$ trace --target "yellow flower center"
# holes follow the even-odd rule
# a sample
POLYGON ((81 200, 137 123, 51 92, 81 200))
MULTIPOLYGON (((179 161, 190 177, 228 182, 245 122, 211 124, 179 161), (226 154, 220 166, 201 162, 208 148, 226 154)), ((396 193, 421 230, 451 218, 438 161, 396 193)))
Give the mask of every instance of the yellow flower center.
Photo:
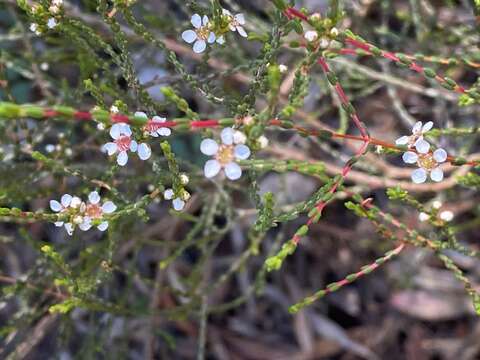
POLYGON ((437 163, 436 161, 431 154, 420 154, 417 163, 418 165, 426 170, 430 171, 437 167, 437 163))
POLYGON ((197 37, 202 40, 206 41, 208 38, 210 31, 208 27, 207 26, 203 26, 196 30, 197 37))
POLYGON ((223 145, 225 144, 221 145, 220 146, 216 155, 216 159, 221 165, 225 165, 233 161, 234 159, 234 149, 232 145, 223 145))

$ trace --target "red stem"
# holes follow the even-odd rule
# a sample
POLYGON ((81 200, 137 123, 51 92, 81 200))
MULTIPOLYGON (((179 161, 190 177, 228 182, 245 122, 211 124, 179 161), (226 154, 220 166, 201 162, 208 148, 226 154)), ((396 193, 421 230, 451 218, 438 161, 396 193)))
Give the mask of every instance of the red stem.
MULTIPOLYGON (((191 126, 191 128, 207 128, 220 126, 219 120, 215 119, 208 119, 206 120, 198 120, 187 122, 180 122, 173 120, 159 123, 148 120, 146 126, 150 126, 152 130, 162 127, 172 128, 184 124, 191 126)), ((332 138, 340 138, 358 141, 365 141, 365 137, 353 135, 330 132, 332 138)), ((369 137, 369 143, 387 148, 399 150, 399 148, 393 144, 375 138, 369 137)), ((292 128, 296 131, 313 136, 319 136, 322 134, 318 131, 313 129, 308 129, 298 125, 294 125, 292 128)), ((93 120, 93 115, 88 112, 77 111, 72 115, 75 119, 88 121, 93 120)), ((111 119, 112 123, 123 122, 129 123, 129 118, 127 115, 119 114, 111 114, 111 119)), ((43 114, 44 118, 49 118, 62 115, 58 112, 50 109, 46 109, 43 114)), ((268 123, 273 126, 277 126, 281 127, 282 123, 279 119, 273 119, 268 123)), ((474 166, 479 164, 479 161, 470 161, 464 164, 474 166)), ((456 157, 448 156, 447 159, 450 162, 456 161, 456 157)), ((414 149, 409 151, 415 151, 414 149)))

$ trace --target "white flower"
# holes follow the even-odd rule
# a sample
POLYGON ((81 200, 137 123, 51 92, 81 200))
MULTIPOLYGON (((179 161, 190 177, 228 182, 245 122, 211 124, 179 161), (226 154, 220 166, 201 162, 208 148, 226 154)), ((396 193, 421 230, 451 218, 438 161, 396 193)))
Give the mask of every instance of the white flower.
POLYGON ((435 200, 434 202, 433 200, 432 207, 436 209, 440 209, 443 205, 443 203, 441 201, 437 200, 435 200))
POLYGON ((167 127, 161 127, 162 123, 166 122, 166 118, 158 116, 154 116, 145 126, 144 128, 150 135, 154 137, 163 136, 170 136, 171 134, 171 129, 167 127))
POLYGON ((228 17, 229 25, 230 30, 234 32, 237 31, 242 37, 246 37, 248 36, 243 26, 246 22, 245 21, 244 14, 240 13, 234 16, 232 15, 230 11, 229 11, 225 9, 222 10, 224 16, 228 17))
POLYGON ((447 222, 451 222, 449 221, 453 220, 454 216, 453 212, 449 210, 444 210, 446 211, 442 211, 439 216, 441 220, 443 220, 447 222))
POLYGON ((261 135, 257 140, 259 144, 261 149, 263 149, 267 147, 269 143, 269 142, 268 138, 263 135, 261 135))
POLYGON ((184 174, 180 174, 180 181, 183 185, 187 185, 189 183, 189 179, 188 175, 184 174))
POLYGON ((420 212, 419 215, 419 220, 422 222, 427 221, 430 217, 430 215, 424 212, 420 212))
MULTIPOLYGON (((183 32, 181 36, 183 40, 190 44, 194 42, 193 49, 194 53, 202 53, 206 48, 207 42, 211 44, 216 41, 216 36, 210 29, 210 25, 209 20, 207 16, 203 16, 203 20, 199 14, 194 14, 191 18, 191 22, 195 30, 187 30, 183 32)), ((218 40, 221 42, 223 41, 223 37, 222 40, 218 40)))
POLYGON ((106 152, 110 156, 118 152, 117 161, 118 165, 125 166, 128 161, 128 151, 134 152, 138 151, 138 155, 141 160, 147 160, 151 155, 151 150, 148 144, 144 143, 138 145, 136 141, 131 139, 132 132, 130 126, 124 123, 117 123, 112 126, 110 130, 110 135, 114 141, 106 143, 102 148, 102 151, 106 152))
POLYGON ((312 30, 308 30, 310 31, 305 32, 304 37, 308 42, 313 42, 318 39, 318 35, 317 31, 312 30))
POLYGON ((39 29, 38 24, 34 23, 31 23, 29 27, 30 31, 34 32, 37 35, 41 35, 41 31, 39 29))
POLYGON ((49 12, 54 15, 55 15, 56 13, 57 15, 60 10, 60 8, 58 6, 54 5, 53 5, 49 7, 49 12))
POLYGON ((327 38, 323 37, 320 39, 319 46, 321 49, 325 49, 329 47, 330 43, 330 40, 327 38))
MULTIPOLYGON (((50 200, 50 207, 52 211, 62 214, 68 212, 68 208, 71 207, 72 200, 75 199, 69 194, 65 194, 61 197, 61 201, 59 202, 55 200, 50 200)), ((58 221, 53 224, 58 227, 64 226, 68 234, 71 235, 73 234, 74 226, 72 223, 68 222, 66 223, 62 221, 58 221)))
POLYGON ((200 149, 203 154, 210 156, 214 156, 214 159, 208 160, 205 164, 204 169, 204 173, 207 178, 211 178, 217 175, 223 167, 226 176, 231 180, 236 180, 240 178, 242 174, 242 168, 234 161, 247 159, 250 155, 250 149, 245 144, 239 144, 235 142, 234 131, 232 128, 228 127, 222 130, 221 135, 222 144, 219 145, 215 140, 206 138, 200 143, 200 149))
POLYGON ((47 22, 47 27, 50 29, 52 29, 56 27, 57 26, 57 22, 55 18, 49 18, 47 22))
POLYGON ((427 154, 431 146, 428 142, 423 139, 424 133, 428 132, 433 126, 433 122, 429 121, 422 126, 422 122, 418 121, 412 128, 412 135, 408 136, 403 136, 397 139, 395 142, 398 145, 408 145, 408 149, 415 147, 418 152, 422 154, 427 154))
POLYGON ((63 0, 54 0, 51 2, 51 6, 49 7, 49 11, 53 14, 57 14, 62 6, 63 6, 63 0))
POLYGON ((404 162, 410 164, 418 163, 417 164, 420 168, 413 171, 411 176, 413 183, 422 183, 426 181, 428 173, 433 181, 439 182, 443 180, 443 172, 439 165, 447 160, 447 152, 443 149, 439 148, 432 153, 434 154, 429 153, 423 154, 418 154, 414 152, 410 151, 405 152, 402 157, 404 162))
POLYGON ((281 65, 280 63, 279 68, 280 73, 285 73, 288 69, 288 67, 286 65, 282 64, 281 65))
POLYGON ((177 197, 174 198, 175 194, 173 190, 174 189, 168 188, 170 189, 166 189, 164 193, 164 198, 167 200, 172 200, 172 202, 173 208, 177 211, 182 211, 185 205, 185 201, 181 199, 183 198, 177 197))
POLYGON ((46 152, 51 153, 55 151, 55 145, 51 144, 47 144, 45 147, 46 152))
MULTIPOLYGON (((83 213, 84 214, 83 221, 79 224, 79 228, 83 231, 89 230, 92 226, 91 221, 97 219, 102 219, 104 214, 110 214, 114 212, 117 208, 115 204, 111 201, 107 201, 100 207, 100 202, 101 198, 98 193, 99 192, 94 191, 89 194, 88 199, 88 203, 84 204, 83 213)), ((97 226, 97 230, 104 231, 108 228, 108 222, 104 220, 97 226)))

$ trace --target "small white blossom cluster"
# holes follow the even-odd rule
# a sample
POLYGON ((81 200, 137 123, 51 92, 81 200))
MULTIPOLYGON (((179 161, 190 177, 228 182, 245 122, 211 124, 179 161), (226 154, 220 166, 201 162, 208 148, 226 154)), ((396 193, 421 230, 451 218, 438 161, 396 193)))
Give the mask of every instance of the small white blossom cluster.
POLYGON ((414 183, 424 183, 429 175, 432 180, 436 182, 442 181, 444 176, 443 171, 440 167, 440 164, 446 161, 448 156, 446 151, 444 149, 440 148, 430 153, 430 145, 424 138, 424 134, 433 127, 433 122, 428 122, 424 125, 419 121, 412 127, 412 135, 399 137, 396 141, 396 145, 407 145, 409 150, 403 154, 402 158, 405 163, 410 164, 417 164, 419 168, 412 172, 411 178, 414 183))
MULTIPOLYGON (((117 154, 117 164, 124 167, 128 161, 128 152, 136 152, 141 160, 146 160, 150 158, 151 154, 151 149, 149 145, 145 143, 138 144, 135 140, 132 139, 132 131, 129 125, 125 123, 115 123, 110 129, 110 135, 114 141, 106 143, 102 148, 102 151, 107 153, 110 156, 117 154)), ((138 112, 134 115, 138 116, 138 112)))
MULTIPOLYGON (((193 51, 196 53, 201 53, 206 50, 207 43, 210 44, 216 42, 220 44, 224 44, 225 40, 224 36, 221 34, 216 34, 213 30, 213 26, 206 14, 202 17, 198 14, 194 14, 191 18, 191 23, 194 28, 193 30, 185 30, 181 36, 184 41, 190 44, 193 44, 193 51)), ((247 37, 247 33, 243 27, 245 24, 245 19, 243 14, 232 15, 228 10, 223 9, 223 15, 228 23, 228 27, 231 31, 236 32, 243 37, 247 37)))
POLYGON ((64 194, 59 201, 55 200, 50 200, 50 207, 52 211, 68 217, 68 221, 61 221, 55 222, 55 226, 59 227, 64 226, 68 234, 72 235, 75 228, 77 226, 83 231, 87 231, 93 226, 91 221, 98 220, 102 221, 97 225, 97 229, 104 232, 108 227, 108 222, 103 219, 103 215, 113 213, 117 207, 112 201, 107 201, 100 205, 101 198, 98 192, 94 191, 89 194, 87 202, 83 202, 79 197, 68 194, 64 194))
MULTIPOLYGON (((177 211, 181 211, 190 197, 190 193, 185 190, 183 190, 181 194, 175 194, 175 191, 171 188, 169 188, 164 191, 164 198, 167 200, 172 200, 172 204, 173 208, 177 211)), ((180 181, 183 185, 187 185, 189 181, 189 177, 185 174, 181 174, 180 177, 180 181)))
MULTIPOLYGON (((36 23, 31 23, 29 27, 29 29, 37 35, 41 35, 42 33, 40 28, 38 24, 36 23)), ((57 25, 58 24, 56 19, 52 17, 48 19, 47 24, 46 24, 49 29, 54 29, 57 25)))
POLYGON ((215 176, 223 169, 227 178, 231 180, 236 180, 240 178, 242 174, 242 170, 235 160, 247 160, 251 153, 249 147, 243 143, 246 141, 246 136, 241 132, 232 128, 228 127, 223 129, 220 136, 221 138, 221 144, 218 144, 215 140, 208 138, 203 140, 200 145, 200 149, 202 153, 209 156, 213 156, 213 159, 207 161, 204 166, 204 173, 207 178, 211 178, 215 176))
MULTIPOLYGON (((46 26, 49 29, 54 29, 58 24, 57 19, 55 18, 60 12, 63 5, 63 0, 52 0, 50 5, 48 9, 48 12, 53 16, 47 19, 46 26)), ((41 35, 42 33, 40 26, 36 23, 31 23, 29 27, 29 29, 37 35, 41 35)), ((34 13, 38 12, 40 8, 38 7, 33 7, 32 10, 34 13)))
MULTIPOLYGON (((449 210, 443 210, 439 212, 438 213, 438 218, 443 221, 445 222, 449 222, 453 220, 454 216, 455 216, 453 212, 449 210)), ((420 212, 419 215, 419 221, 424 222, 430 219, 430 214, 424 212, 420 212)), ((443 205, 441 201, 436 200, 432 203, 432 207, 437 210, 439 210, 443 205)))
MULTIPOLYGON (((318 45, 321 49, 325 49, 329 47, 331 40, 327 37, 323 37, 319 39, 319 35, 317 31, 313 30, 309 30, 304 33, 304 38, 310 43, 316 43, 318 39, 318 45)), ((334 36, 334 33, 338 35, 338 31, 334 28, 331 30, 336 30, 336 32, 331 32, 332 36, 334 36)))

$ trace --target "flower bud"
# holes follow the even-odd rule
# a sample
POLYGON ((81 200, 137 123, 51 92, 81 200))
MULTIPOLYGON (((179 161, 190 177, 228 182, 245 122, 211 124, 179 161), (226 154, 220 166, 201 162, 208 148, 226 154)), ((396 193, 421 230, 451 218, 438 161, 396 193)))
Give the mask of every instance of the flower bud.
POLYGON ((317 31, 312 30, 308 30, 310 31, 305 32, 304 37, 307 41, 312 42, 316 41, 318 39, 318 35, 317 31))

